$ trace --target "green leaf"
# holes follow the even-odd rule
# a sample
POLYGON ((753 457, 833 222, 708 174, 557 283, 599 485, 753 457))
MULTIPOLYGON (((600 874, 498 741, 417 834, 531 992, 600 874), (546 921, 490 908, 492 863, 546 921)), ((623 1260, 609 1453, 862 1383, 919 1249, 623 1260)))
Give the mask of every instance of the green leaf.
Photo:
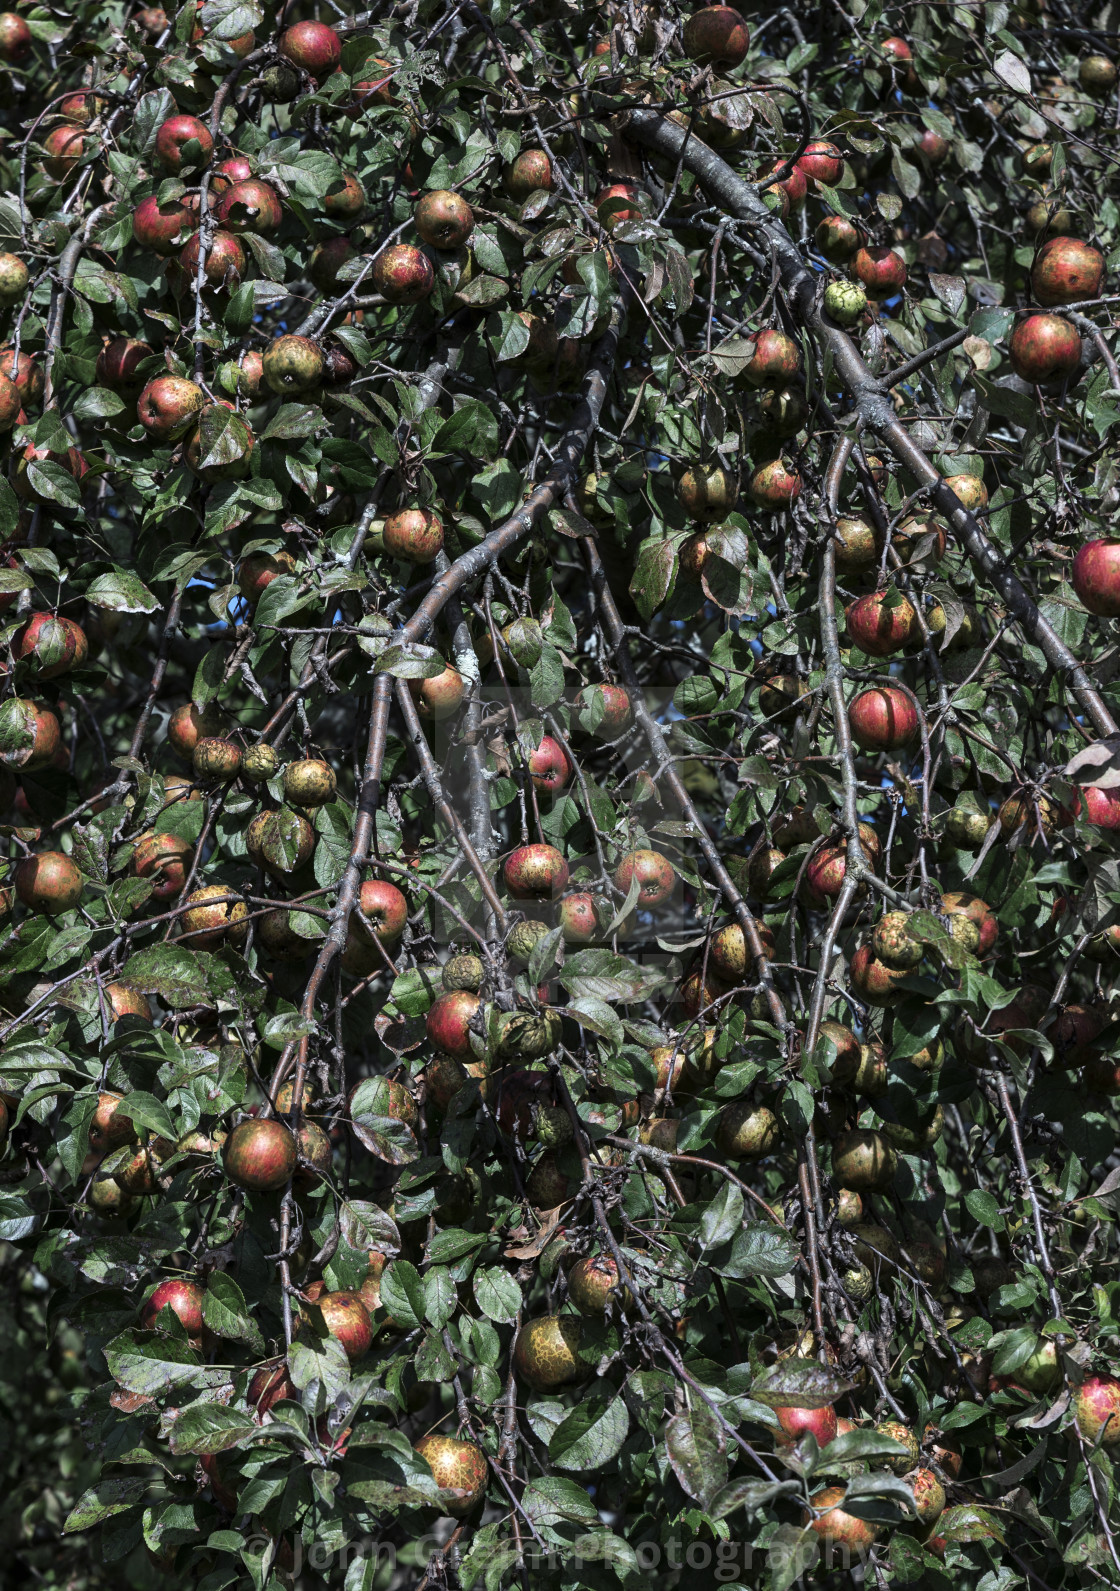
POLYGON ((458 1302, 458 1296, 450 1272, 444 1267, 436 1266, 426 1272, 423 1278, 424 1304, 425 1317, 437 1331, 442 1331, 454 1315, 458 1302))
POLYGON ((386 1267, 381 1279, 381 1299, 390 1315, 404 1328, 414 1328, 422 1325, 426 1317, 424 1288, 422 1280, 414 1265, 404 1260, 395 1260, 386 1267))
POLYGON ((853 1383, 832 1368, 817 1361, 793 1357, 782 1361, 761 1374, 750 1387, 750 1397, 771 1409, 791 1404, 811 1409, 820 1408, 833 1403, 853 1388, 853 1383))
POLYGON ((529 346, 530 336, 529 330, 518 314, 508 311, 491 314, 486 323, 485 335, 493 356, 497 362, 508 362, 521 356, 529 346))
POLYGON ((176 112, 175 101, 169 89, 165 87, 144 94, 140 98, 126 125, 130 126, 132 146, 138 155, 147 156, 152 152, 160 125, 176 112))
POLYGON ((107 389, 97 387, 88 389, 79 395, 74 404, 72 412, 75 419, 82 422, 103 419, 122 413, 126 408, 124 401, 117 393, 107 389))
POLYGON ((740 1478, 731 1482, 712 1497, 706 1510, 713 1519, 723 1518, 740 1507, 746 1508, 748 1514, 760 1511, 780 1496, 792 1496, 802 1491, 799 1481, 766 1482, 740 1478))
POLYGON ((177 1136, 175 1125, 164 1103, 150 1093, 140 1090, 131 1090, 118 1107, 119 1114, 131 1120, 139 1127, 148 1129, 160 1137, 173 1141, 177 1136))
POLYGON ((210 991, 203 954, 173 943, 165 943, 139 951, 127 960, 120 979, 139 992, 156 995, 176 1010, 199 1005, 208 999, 210 991))
POLYGON ((84 1532, 104 1520, 138 1505, 150 1490, 151 1480, 145 1476, 113 1476, 102 1480, 84 1492, 69 1514, 62 1528, 64 1533, 84 1532))
POLYGON ((713 1248, 730 1241, 739 1231, 743 1223, 744 1201, 743 1195, 737 1184, 724 1180, 720 1185, 713 1199, 705 1208, 701 1218, 700 1231, 701 1244, 705 1248, 713 1248))
POLYGON ((705 1404, 697 1400, 690 1408, 672 1418, 666 1430, 666 1447, 671 1465, 683 1489, 705 1508, 727 1483, 728 1467, 724 1436, 714 1415, 705 1404))
POLYGON ((253 446, 253 438, 249 426, 240 415, 227 409, 223 404, 210 404, 203 409, 198 422, 197 433, 199 444, 199 470, 216 470, 243 460, 253 446))
POLYGON ((37 498, 58 503, 63 507, 78 508, 81 502, 80 488, 72 475, 60 464, 51 459, 28 461, 26 465, 26 482, 29 489, 37 498))
POLYGON ((1003 1230, 1005 1224, 997 1201, 991 1193, 980 1189, 971 1189, 965 1195, 965 1204, 969 1211, 980 1224, 997 1230, 1003 1230))
POLYGON ((223 680, 228 651, 224 644, 218 642, 208 648, 200 660, 195 673, 191 694, 192 702, 201 709, 217 697, 223 680))
POLYGON ((134 573, 115 567, 113 572, 98 576, 86 590, 86 600, 94 606, 127 613, 152 613, 162 605, 134 573))
POLYGON ((474 1297, 483 1313, 492 1320, 501 1323, 513 1323, 522 1305, 521 1288, 513 1277, 499 1267, 487 1267, 476 1272, 473 1281, 474 1297))
POLYGON ((487 404, 475 399, 468 399, 461 403, 452 416, 441 424, 432 441, 433 451, 462 454, 488 460, 496 457, 499 439, 498 420, 487 404))
POLYGON ((675 544, 667 538, 652 538, 642 542, 637 551, 635 571, 630 583, 630 593, 642 617, 647 620, 667 601, 674 588, 677 569, 677 553, 675 544))
POLYGON ((262 442, 270 440, 295 439, 312 435, 322 420, 322 411, 317 407, 305 403, 291 402, 282 404, 273 416, 260 438, 262 442))
POLYGON ((0 534, 6 539, 10 537, 18 525, 20 511, 19 500, 7 479, 0 479, 0 534))
POLYGON ((36 1231, 43 1219, 24 1196, 13 1192, 0 1192, 0 1241, 18 1243, 36 1231))
POLYGON ((420 1151, 414 1133, 406 1123, 395 1118, 392 1113, 389 1081, 382 1077, 364 1079, 357 1087, 350 1104, 350 1121, 356 1136, 372 1154, 392 1165, 404 1165, 418 1158, 420 1151))
POLYGON ((595 1394, 585 1396, 560 1423, 553 1432, 548 1444, 550 1458, 558 1468, 566 1470, 597 1470, 610 1463, 619 1453, 629 1431, 629 1417, 621 1395, 610 1398, 595 1394))
POLYGON ((220 1452, 233 1447, 256 1430, 255 1422, 249 1415, 237 1410, 213 1404, 201 1404, 185 1410, 172 1425, 170 1435, 170 1450, 177 1455, 190 1453, 203 1455, 220 1452))
POLYGON ((563 1476, 543 1476, 529 1480, 522 1497, 522 1503, 527 1515, 539 1529, 550 1528, 562 1522, 577 1524, 594 1524, 598 1519, 598 1513, 585 1488, 563 1476))
POLYGON ((378 657, 375 671, 403 679, 416 679, 433 678, 444 672, 448 665, 436 649, 423 643, 413 642, 401 644, 391 644, 378 657))
POLYGON ((264 1340, 258 1327, 252 1318, 240 1288, 233 1277, 223 1272, 213 1271, 208 1278, 202 1306, 203 1319, 207 1327, 219 1337, 247 1343, 256 1353, 264 1353, 264 1340))
POLYGON ((104 1355, 113 1379, 128 1391, 154 1397, 162 1395, 173 1388, 192 1384, 200 1387, 218 1385, 228 1379, 229 1371, 202 1365, 195 1351, 184 1341, 162 1334, 143 1342, 137 1341, 136 1332, 127 1331, 105 1346, 104 1355))
POLYGON ((821 1452, 821 1465, 833 1465, 861 1460, 885 1458, 895 1458, 905 1455, 907 1451, 901 1444, 874 1430, 857 1429, 836 1437, 821 1452))
POLYGON ((780 1276, 786 1274, 796 1266, 800 1250, 795 1240, 785 1231, 771 1223, 747 1223, 735 1238, 730 1258, 722 1267, 724 1274, 742 1279, 752 1276, 780 1276))

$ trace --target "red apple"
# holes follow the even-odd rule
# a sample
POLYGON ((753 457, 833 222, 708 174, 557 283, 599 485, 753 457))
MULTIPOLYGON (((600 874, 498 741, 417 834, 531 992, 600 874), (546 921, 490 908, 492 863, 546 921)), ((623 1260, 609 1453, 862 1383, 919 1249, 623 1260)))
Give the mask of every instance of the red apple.
POLYGON ((296 1164, 296 1141, 290 1129, 283 1123, 273 1118, 245 1120, 233 1128, 223 1146, 223 1161, 228 1178, 244 1190, 254 1192, 273 1191, 282 1187, 289 1181, 296 1164))
POLYGON ((1092 614, 1111 617, 1120 615, 1120 540, 1097 539, 1083 542, 1074 559, 1071 582, 1083 606, 1092 614))
POLYGON ((298 1401, 298 1394, 289 1376, 285 1362, 263 1367, 255 1372, 249 1383, 246 1394, 247 1401, 262 1416, 270 1411, 276 1403, 287 1400, 298 1401))
POLYGON ((437 997, 426 1017, 426 1034, 431 1043, 444 1054, 463 1058, 472 1056, 473 1052, 470 1044, 469 1023, 482 1004, 478 995, 468 990, 452 990, 437 997))
POLYGON ((279 41, 278 50, 282 56, 317 80, 323 80, 339 67, 342 51, 342 39, 335 29, 324 23, 309 20, 299 22, 286 29, 279 41))
POLYGON ((256 177, 235 182, 220 196, 215 213, 217 222, 228 231, 238 233, 250 232, 266 236, 277 230, 283 220, 283 209, 279 195, 269 184, 256 177))
POLYGON ((572 776, 572 766, 563 748, 552 736, 544 735, 538 747, 529 755, 528 766, 533 784, 537 789, 552 792, 564 789, 572 776))
MULTIPOLYGON (((799 210, 804 205, 808 190, 808 184, 805 172, 795 163, 781 179, 771 184, 769 191, 778 191, 786 196, 790 209, 799 210)), ((761 175, 763 179, 768 175, 775 174, 788 166, 788 157, 780 157, 765 168, 761 175)))
POLYGON ((899 597, 898 592, 876 591, 856 600, 845 610, 848 635, 852 643, 870 656, 885 657, 902 649, 917 634, 917 616, 909 601, 903 598, 892 606, 887 605, 888 595, 899 597))
POLYGON ((350 174, 343 174, 340 178, 336 179, 323 197, 321 202, 324 213, 334 218, 349 220, 359 215, 366 206, 366 195, 361 183, 350 174))
POLYGON ((1009 356, 1014 371, 1022 379, 1032 383, 1041 384, 1072 375, 1078 368, 1081 358, 1081 337, 1075 327, 1061 316, 1045 314, 1034 314, 1018 321, 1009 342, 1009 356))
POLYGON ((637 903, 641 907, 650 908, 661 904, 670 897, 676 881, 676 875, 668 858, 652 850, 640 848, 623 855, 614 873, 614 884, 624 895, 628 895, 632 882, 636 878, 639 884, 637 903))
POLYGON ((169 717, 167 731, 168 741, 182 759, 190 764, 198 740, 204 737, 221 733, 226 723, 225 716, 217 704, 211 703, 202 711, 189 702, 174 710, 169 717))
POLYGON ((191 220, 187 209, 177 200, 161 205, 154 195, 141 201, 134 211, 132 220, 133 236, 137 243, 162 256, 170 256, 179 245, 180 240, 191 230, 191 220))
POLYGON ((1090 1444, 1111 1447, 1120 1443, 1120 1380, 1110 1376, 1095 1375, 1087 1377, 1074 1393, 1072 1404, 1075 1424, 1081 1437, 1090 1444))
POLYGON ((920 86, 920 81, 914 68, 912 51, 908 42, 901 37, 891 36, 880 42, 879 49, 887 64, 896 71, 908 92, 915 92, 920 86))
POLYGON ((548 844, 536 843, 517 847, 506 859, 503 865, 503 878, 507 888, 515 899, 533 899, 554 898, 562 893, 568 882, 569 870, 566 861, 556 848, 548 844))
POLYGON ((360 885, 358 909, 363 927, 385 945, 396 941, 404 931, 408 915, 408 900, 395 885, 381 879, 367 879, 360 885))
POLYGON ((799 349, 794 340, 784 333, 773 329, 764 329, 750 339, 752 355, 742 374, 752 387, 782 388, 797 377, 799 363, 799 349))
POLYGON ((1104 257, 1098 249, 1082 240, 1066 236, 1058 236, 1048 240, 1037 253, 1031 271, 1031 288, 1038 303, 1046 307, 1069 304, 1084 299, 1096 299, 1100 294, 1104 271, 1104 257))
POLYGON ((429 296, 434 286, 434 270, 431 262, 421 249, 406 244, 396 244, 382 251, 375 260, 370 275, 371 285, 391 304, 414 304, 429 296))
POLYGON ((624 731, 630 721, 632 708, 629 695, 624 687, 612 684, 597 684, 584 687, 580 694, 579 703, 584 710, 601 710, 602 715, 595 732, 604 739, 614 739, 624 731))
POLYGON ((1106 789, 1091 786, 1080 789, 1075 802, 1074 814, 1104 830, 1120 830, 1120 790, 1110 788, 1106 789))
POLYGON ((841 177, 843 169, 843 157, 839 148, 831 142, 822 140, 813 140, 808 143, 804 152, 797 161, 797 165, 807 179, 833 187, 841 177))
POLYGON ((187 379, 164 374, 149 381, 140 394, 137 406, 137 413, 141 424, 152 437, 161 441, 178 439, 193 425, 205 403, 205 396, 201 388, 187 379))
POLYGON ((328 239, 316 246, 308 263, 307 274, 316 287, 325 294, 340 291, 339 273, 343 266, 355 257, 355 251, 347 237, 338 236, 328 239))
POLYGON ((564 896, 560 903, 558 913, 558 922, 566 944, 588 944, 597 938, 601 932, 598 907, 595 897, 586 891, 564 896))
MULTIPOLYGON (((232 233, 219 228, 211 234, 203 272, 203 284, 216 288, 237 286, 245 273, 247 265, 246 252, 238 238, 232 233)), ((180 253, 178 264, 181 275, 181 286, 183 290, 193 291, 196 282, 201 251, 200 233, 194 232, 180 253)))
POLYGON ((166 171, 177 175, 182 169, 184 161, 183 150, 188 143, 194 142, 200 147, 193 164, 197 166, 208 162, 213 151, 213 138, 205 123, 191 115, 177 114, 164 121, 158 129, 155 144, 155 155, 166 171))
POLYGON ((252 554, 241 561, 238 572, 238 588, 242 596, 251 604, 255 605, 273 580, 282 575, 289 576, 295 573, 297 566, 296 561, 292 555, 283 550, 274 555, 263 552, 252 554))
POLYGON ((823 1448, 837 1436, 837 1417, 835 1409, 830 1405, 814 1408, 792 1405, 776 1407, 773 1411, 777 1418, 781 1430, 787 1438, 796 1441, 804 1434, 811 1433, 815 1438, 819 1447, 823 1448))
POLYGON ((13 744, 12 749, 0 753, 0 762, 9 768, 31 770, 54 762, 60 751, 61 737, 59 721, 54 713, 38 702, 16 698, 16 710, 23 733, 19 738, 23 744, 13 744))
POLYGON ((466 694, 466 682, 456 669, 450 665, 438 675, 421 679, 409 679, 409 690, 421 718, 438 721, 451 717, 457 712, 466 694))
POLYGON ((64 178, 88 156, 97 152, 100 142, 97 137, 80 126, 61 124, 51 129, 42 142, 46 155, 44 165, 49 175, 59 180, 64 178))
POLYGON ((29 405, 38 403, 43 395, 45 384, 45 374, 37 357, 22 350, 17 356, 10 347, 0 348, 0 369, 16 386, 24 403, 29 405))
POLYGON ((349 1361, 353 1363, 362 1358, 371 1346, 373 1335, 369 1313, 359 1293, 347 1290, 327 1291, 322 1281, 311 1284, 306 1290, 306 1297, 319 1308, 328 1334, 341 1344, 349 1361))
POLYGON ((844 1486, 826 1486, 822 1491, 814 1492, 810 1499, 814 1511, 802 1513, 802 1520, 817 1535, 833 1546, 838 1546, 855 1558, 865 1558, 881 1528, 876 1524, 870 1524, 853 1513, 846 1513, 840 1505, 845 1497, 844 1486))
POLYGON ((8 11, 0 13, 0 61, 15 66, 22 64, 31 52, 34 37, 26 21, 15 12, 8 11))
POLYGON ((790 507, 799 497, 802 485, 800 474, 779 458, 764 464, 754 472, 748 487, 749 496, 761 507, 775 511, 790 507))
POLYGON ((84 884, 83 874, 71 857, 60 851, 45 851, 25 858, 18 864, 15 873, 15 888, 20 901, 32 912, 54 916, 72 909, 81 900, 84 884))
POLYGON ((18 423, 22 423, 23 407, 18 387, 8 376, 0 374, 0 432, 10 431, 18 423))
POLYGON ((860 234, 855 225, 848 219, 838 216, 827 216, 818 224, 814 236, 815 245, 821 254, 832 263, 841 264, 848 262, 860 245, 860 234))
POLYGON ((448 190, 436 190, 424 194, 417 206, 414 217, 416 228, 423 242, 445 251, 457 250, 465 244, 473 229, 474 216, 470 206, 459 194, 448 190))
POLYGON ((174 1277, 161 1282, 148 1297, 141 1310, 140 1322, 142 1329, 149 1330, 156 1328, 161 1310, 169 1307, 184 1327, 193 1346, 200 1346, 203 1328, 203 1310, 204 1288, 198 1283, 184 1278, 174 1277))
POLYGON ((918 714, 909 696, 897 686, 888 685, 881 687, 872 687, 860 693, 848 707, 848 718, 853 738, 862 749, 869 751, 896 751, 907 745, 917 735, 919 724, 918 714))
POLYGON ((385 520, 383 540, 386 551, 401 560, 419 565, 429 564, 438 557, 444 546, 444 532, 442 522, 434 512, 425 508, 399 509, 385 520))
POLYGON ((143 361, 154 354, 150 345, 141 339, 121 337, 106 342, 96 360, 95 375, 98 384, 122 393, 139 395, 144 382, 135 374, 143 361))
POLYGON ((252 175, 252 168, 249 161, 241 156, 233 156, 218 162, 212 170, 210 182, 210 193, 216 198, 226 191, 235 183, 249 179, 252 175))
POLYGON ((29 664, 29 670, 39 678, 51 679, 83 666, 88 659, 89 647, 85 631, 75 620, 47 613, 34 613, 12 641, 13 655, 29 664))
POLYGON ((710 65, 733 68, 741 64, 749 52, 750 38, 748 26, 740 12, 727 5, 708 5, 694 12, 684 24, 683 41, 685 54, 698 65, 710 65))
POLYGON ((851 263, 853 274, 863 283, 869 294, 878 298, 889 297, 901 291, 907 281, 907 267, 901 254, 889 247, 861 247, 855 254, 851 263))
POLYGON ((192 848, 189 842, 177 835, 157 832, 141 836, 133 853, 131 867, 134 877, 154 879, 153 898, 157 900, 174 899, 180 894, 185 884, 192 848))
POLYGON ((503 179, 506 192, 516 203, 522 204, 535 192, 553 190, 553 174, 550 160, 545 151, 538 149, 523 150, 507 167, 503 179))

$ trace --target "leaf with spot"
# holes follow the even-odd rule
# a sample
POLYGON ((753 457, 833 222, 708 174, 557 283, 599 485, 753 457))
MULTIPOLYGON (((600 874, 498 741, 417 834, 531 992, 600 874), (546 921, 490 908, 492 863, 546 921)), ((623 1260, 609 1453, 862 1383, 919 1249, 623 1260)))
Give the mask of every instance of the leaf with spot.
POLYGON ((817 1361, 795 1357, 784 1360, 761 1374, 749 1389, 752 1400, 771 1408, 793 1404, 812 1409, 821 1408, 834 1403, 842 1396, 853 1389, 853 1383, 837 1371, 817 1361))
POLYGON ((257 1429, 252 1417, 241 1411, 219 1405, 204 1403, 183 1411, 171 1427, 169 1446, 175 1455, 190 1454, 206 1455, 225 1451, 237 1445, 257 1429))
POLYGON ((629 590, 642 617, 648 620, 668 599, 674 589, 678 565, 676 544, 669 538, 655 537, 642 542, 638 549, 634 573, 629 590))
POLYGON ((264 1341, 258 1326, 253 1320, 241 1289, 233 1277, 223 1272, 213 1271, 208 1278, 202 1306, 204 1323, 216 1336, 234 1341, 246 1343, 256 1355, 264 1353, 264 1341))
POLYGON ((728 1465, 724 1435, 714 1415, 708 1407, 697 1399, 692 1406, 670 1420, 665 1435, 666 1450, 673 1469, 683 1489, 705 1509, 728 1481, 728 1465))
POLYGON ((95 606, 126 613, 153 613, 160 607, 159 601, 135 574, 115 566, 112 572, 98 576, 86 590, 86 601, 95 606))

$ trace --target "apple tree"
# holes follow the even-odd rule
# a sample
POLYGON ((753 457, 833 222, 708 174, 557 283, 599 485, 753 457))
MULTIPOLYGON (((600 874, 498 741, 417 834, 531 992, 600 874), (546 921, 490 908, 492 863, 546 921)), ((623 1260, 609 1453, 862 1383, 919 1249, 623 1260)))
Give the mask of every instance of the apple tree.
POLYGON ((1113 1455, 1120 1446, 1120 1000, 1120 431, 1117 14, 1065 0, 966 0, 941 8, 842 0, 753 12, 660 0, 411 0, 398 4, 72 1, 0 12, 0 1234, 5 1586, 583 1591, 703 1582, 784 1591, 796 1583, 1056 1591, 1120 1580, 1113 1455))

